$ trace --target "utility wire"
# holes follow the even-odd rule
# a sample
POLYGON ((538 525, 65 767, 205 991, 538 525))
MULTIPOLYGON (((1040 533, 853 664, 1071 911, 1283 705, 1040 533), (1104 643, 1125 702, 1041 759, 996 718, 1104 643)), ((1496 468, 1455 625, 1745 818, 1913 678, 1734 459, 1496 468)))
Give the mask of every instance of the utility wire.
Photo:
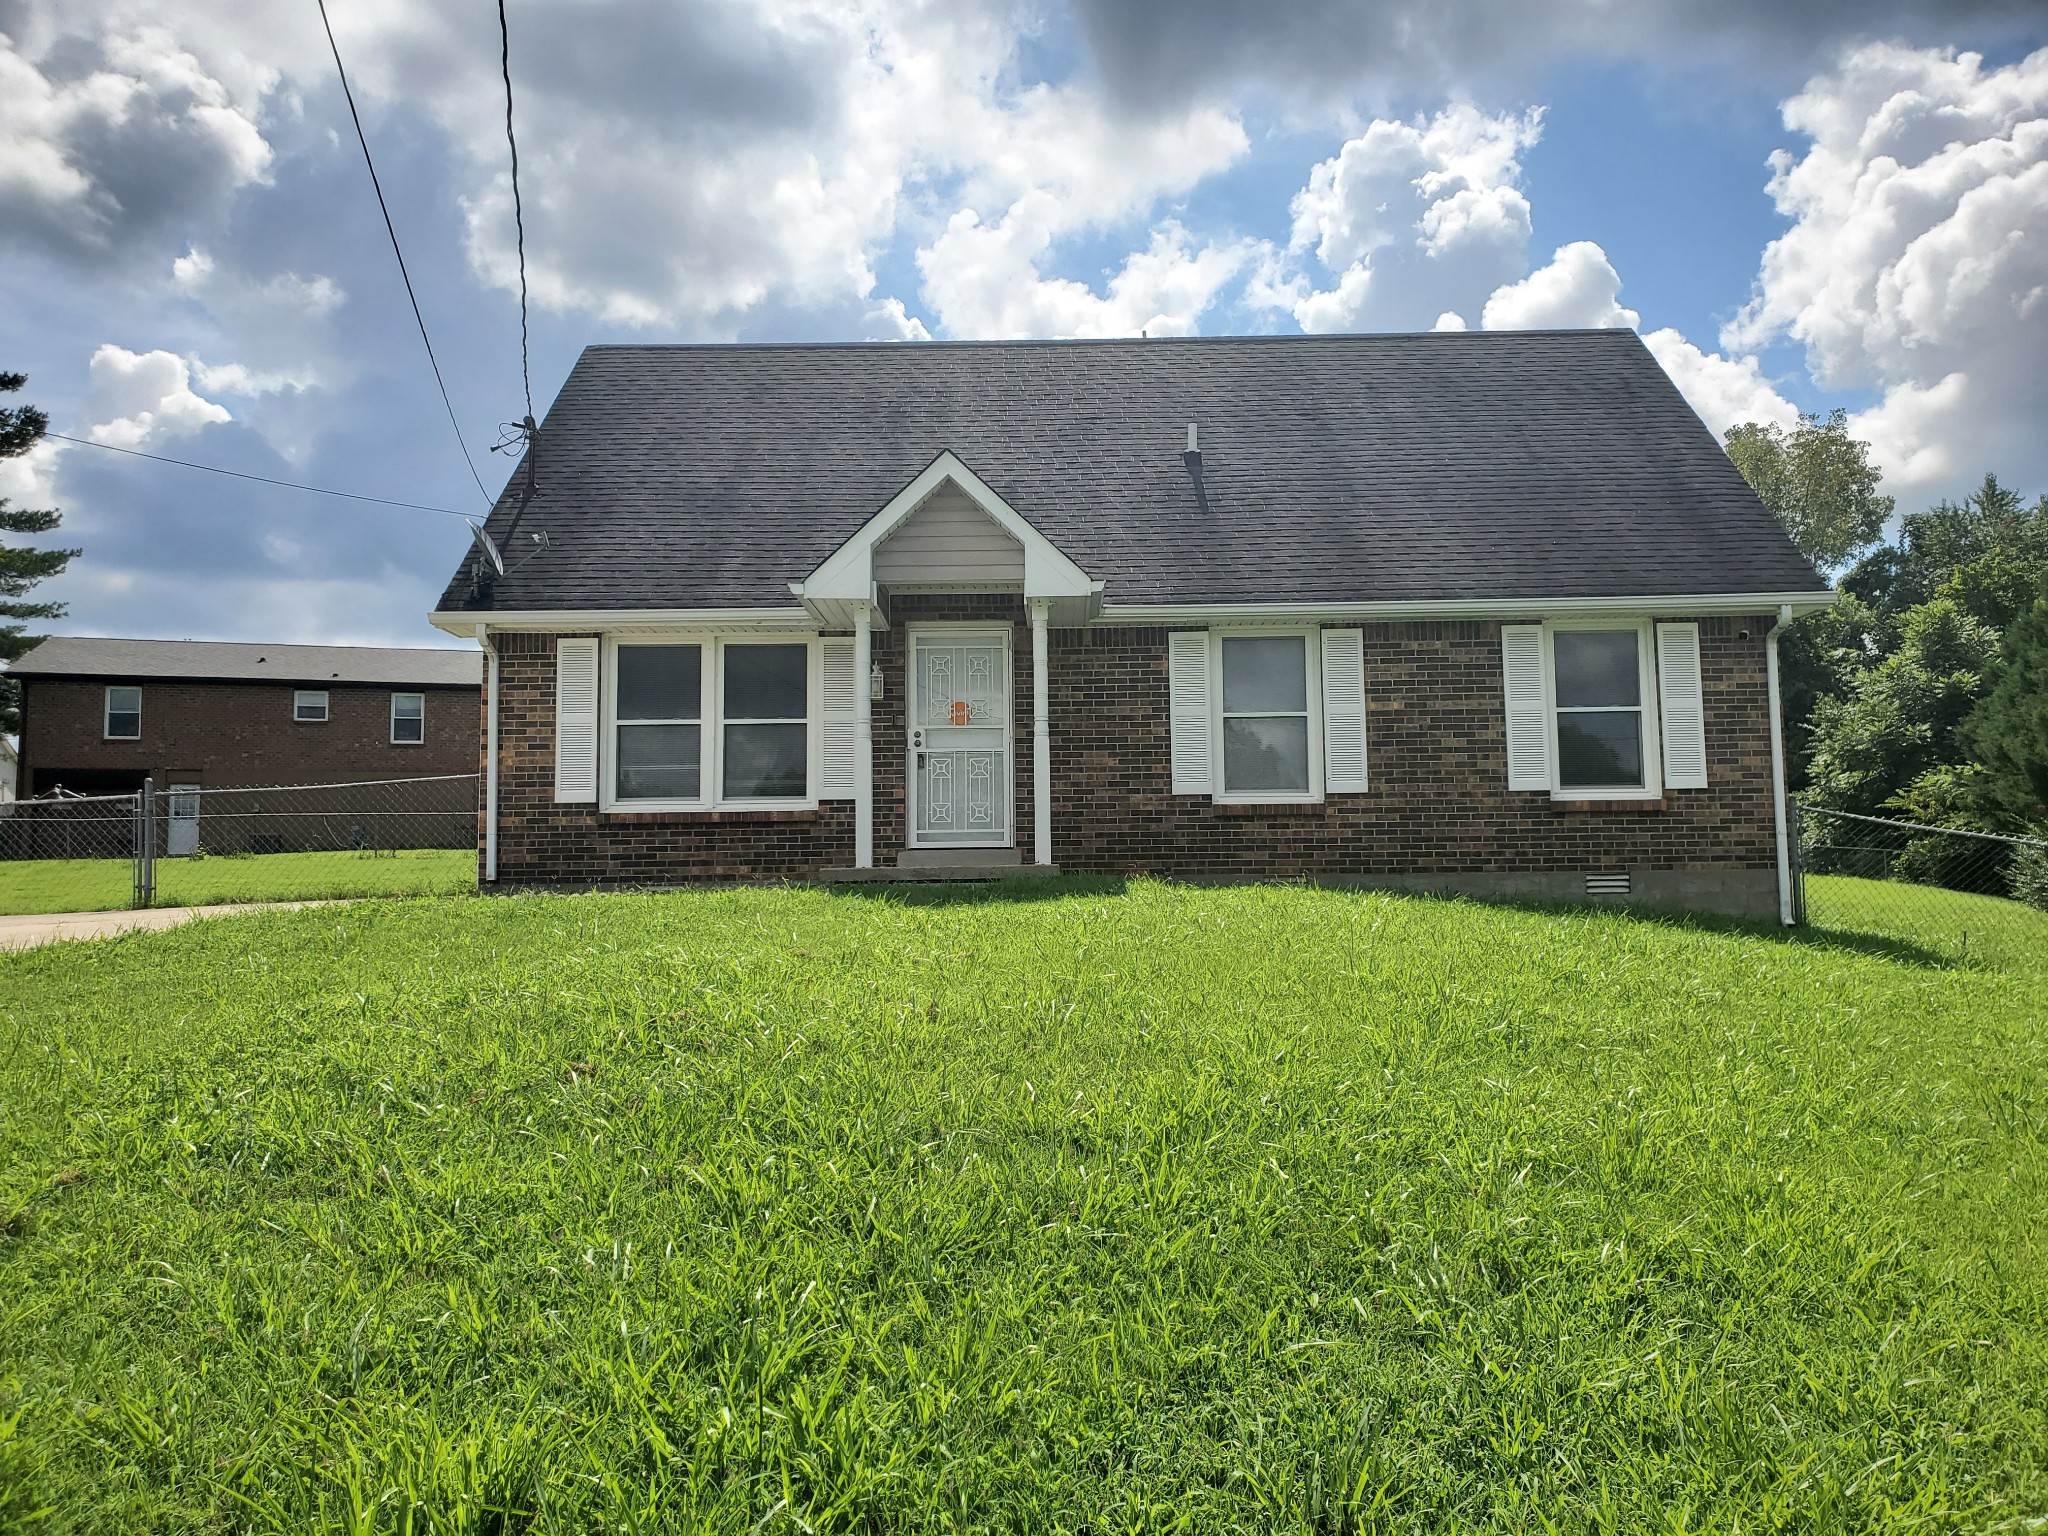
POLYGON ((487 505, 493 500, 481 479, 471 458, 430 340, 423 316, 400 246, 366 137, 332 30, 324 0, 316 0, 344 94, 400 272, 437 385, 465 462, 487 505))
POLYGON ((527 423, 531 423, 533 416, 529 355, 527 278, 524 245, 523 209, 519 184, 519 158, 513 124, 513 89, 509 66, 509 31, 504 0, 498 0, 497 8, 501 34, 501 64, 506 100, 505 126, 510 152, 511 180, 518 254, 522 371, 527 423))
POLYGON ((230 477, 328 496, 395 507, 440 513, 469 519, 469 515, 453 509, 340 491, 207 465, 46 431, 47 438, 230 477))

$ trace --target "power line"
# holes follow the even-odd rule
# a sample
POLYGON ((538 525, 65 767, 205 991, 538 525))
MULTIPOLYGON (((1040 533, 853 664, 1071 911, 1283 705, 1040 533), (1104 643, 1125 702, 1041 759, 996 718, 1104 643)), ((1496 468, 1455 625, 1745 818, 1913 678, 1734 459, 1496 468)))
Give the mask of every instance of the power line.
POLYGON ((469 519, 469 515, 453 509, 340 491, 202 464, 48 431, 43 435, 48 438, 220 475, 322 495, 407 509, 427 511, 469 519))
POLYGON ((386 202, 328 16, 324 0, 316 0, 350 113, 390 241, 432 370, 465 463, 487 505, 493 500, 481 479, 471 458, 430 340, 421 309, 403 257, 393 221, 386 202))
POLYGON ((498 16, 501 34, 501 65, 506 97, 505 127, 510 153, 511 177, 519 269, 522 372, 527 422, 531 423, 533 416, 529 357, 527 280, 524 247, 523 208, 519 184, 519 158, 513 124, 513 89, 509 66, 509 31, 504 0, 498 0, 498 16))

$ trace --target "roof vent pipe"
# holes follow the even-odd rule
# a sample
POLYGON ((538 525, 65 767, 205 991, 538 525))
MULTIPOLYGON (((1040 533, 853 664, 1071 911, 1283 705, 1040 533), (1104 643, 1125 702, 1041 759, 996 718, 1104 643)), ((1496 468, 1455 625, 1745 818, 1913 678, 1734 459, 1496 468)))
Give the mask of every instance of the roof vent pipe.
POLYGON ((1199 446, 1198 425, 1190 422, 1187 431, 1187 446, 1183 456, 1184 463, 1191 479, 1198 507, 1206 515, 1210 510, 1204 482, 1202 455, 1199 446))

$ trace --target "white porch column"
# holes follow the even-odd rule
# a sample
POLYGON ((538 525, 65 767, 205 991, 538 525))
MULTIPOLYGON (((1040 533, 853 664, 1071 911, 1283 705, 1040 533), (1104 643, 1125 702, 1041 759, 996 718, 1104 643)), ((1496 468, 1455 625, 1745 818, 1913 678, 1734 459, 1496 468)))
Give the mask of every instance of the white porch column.
POLYGON ((856 833, 855 867, 863 869, 874 867, 873 822, 874 818, 872 730, 870 603, 858 602, 853 605, 855 616, 854 645, 854 682, 856 702, 856 772, 855 795, 856 833))
POLYGON ((1050 781, 1048 642, 1048 601, 1035 600, 1030 603, 1033 661, 1033 711, 1034 863, 1049 866, 1052 862, 1050 781))

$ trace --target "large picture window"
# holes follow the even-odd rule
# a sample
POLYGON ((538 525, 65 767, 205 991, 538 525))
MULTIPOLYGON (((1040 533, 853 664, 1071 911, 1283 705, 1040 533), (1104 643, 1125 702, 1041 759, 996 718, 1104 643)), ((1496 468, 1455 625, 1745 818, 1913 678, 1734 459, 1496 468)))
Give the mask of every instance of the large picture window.
POLYGON ((698 801, 702 794, 702 647, 698 645, 633 645, 619 646, 616 659, 616 704, 615 799, 698 801))
POLYGON ((1649 732, 1645 726, 1644 637, 1640 629, 1557 629, 1551 632, 1558 788, 1568 792, 1642 790, 1649 788, 1649 732))
POLYGON ((723 720, 721 800, 803 800, 808 792, 808 646, 800 644, 728 644, 723 647, 722 716, 723 720))
POLYGON ((1221 740, 1224 795, 1248 797, 1307 797, 1311 791, 1311 727, 1308 646, 1304 634, 1246 636, 1225 635, 1221 639, 1221 740))
POLYGON ((603 705, 607 728, 604 800, 613 808, 658 810, 763 809, 807 804, 811 796, 813 641, 683 636, 610 641, 603 705))

